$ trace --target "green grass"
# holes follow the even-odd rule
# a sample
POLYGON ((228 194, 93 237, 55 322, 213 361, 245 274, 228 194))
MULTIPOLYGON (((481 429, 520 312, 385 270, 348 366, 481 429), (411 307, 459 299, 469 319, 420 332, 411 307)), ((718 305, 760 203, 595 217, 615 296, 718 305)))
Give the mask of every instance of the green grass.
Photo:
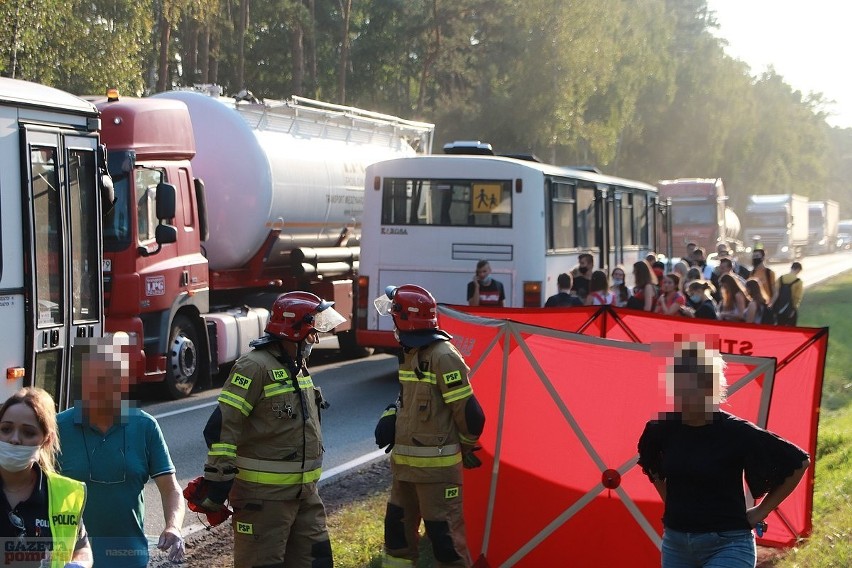
MULTIPOLYGON (((333 549, 335 568, 380 568, 383 543, 383 522, 388 494, 376 494, 355 502, 328 516, 328 527, 333 549)), ((434 563, 428 539, 424 537, 420 543, 420 556, 417 568, 430 568, 434 563)))
MULTIPOLYGON (((852 271, 807 290, 802 304, 799 325, 811 327, 829 327, 829 345, 824 380, 816 460, 813 521, 814 529, 812 536, 774 562, 774 568, 839 568, 852 566, 852 340, 852 303, 848 299, 852 284, 852 271)), ((387 495, 375 495, 353 504, 329 516, 329 527, 335 555, 335 565, 341 568, 380 568, 383 536, 383 519, 387 495)), ((426 539, 421 544, 421 557, 418 568, 428 568, 433 564, 426 539)))
POLYGON ((852 379, 849 374, 852 370, 852 308, 848 298, 852 283, 852 273, 847 273, 814 288, 806 290, 801 309, 800 326, 829 326, 829 345, 824 380, 815 469, 814 505, 813 517, 814 531, 810 538, 794 548, 775 564, 776 568, 827 568, 852 566, 852 379))

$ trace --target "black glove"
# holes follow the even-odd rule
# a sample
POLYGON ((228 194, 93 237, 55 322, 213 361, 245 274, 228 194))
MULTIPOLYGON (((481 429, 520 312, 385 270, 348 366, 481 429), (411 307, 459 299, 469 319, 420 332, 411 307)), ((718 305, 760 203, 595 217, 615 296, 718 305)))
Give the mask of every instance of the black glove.
POLYGON ((479 468, 482 464, 482 461, 476 456, 474 452, 483 449, 479 446, 463 446, 462 451, 462 459, 463 467, 467 469, 479 468))
POLYGON ((227 500, 233 481, 208 481, 206 482, 208 489, 208 498, 215 503, 222 504, 227 500))
POLYGON ((396 404, 391 404, 386 407, 375 428, 374 434, 376 443, 379 448, 385 448, 385 453, 389 453, 392 449, 395 441, 396 419, 397 408, 396 404))

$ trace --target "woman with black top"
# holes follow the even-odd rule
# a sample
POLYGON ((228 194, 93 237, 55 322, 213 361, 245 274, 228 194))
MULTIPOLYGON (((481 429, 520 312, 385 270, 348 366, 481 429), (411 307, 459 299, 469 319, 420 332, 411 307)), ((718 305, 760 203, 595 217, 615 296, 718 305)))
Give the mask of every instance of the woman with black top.
POLYGON ((674 411, 648 422, 639 441, 639 465, 655 486, 664 503, 662 557, 662 568, 754 568, 756 561, 755 541, 751 530, 763 524, 764 520, 796 487, 809 465, 808 454, 791 443, 749 422, 718 409, 725 398, 724 362, 719 351, 694 340, 675 343, 673 354, 666 367, 667 396, 674 401, 674 411), (755 506, 747 508, 743 483, 743 475, 753 497, 763 499, 755 506))
POLYGON ((680 313, 685 316, 703 319, 718 320, 717 306, 715 302, 712 298, 712 294, 715 290, 711 282, 703 280, 694 280, 687 285, 686 290, 686 301, 680 313))

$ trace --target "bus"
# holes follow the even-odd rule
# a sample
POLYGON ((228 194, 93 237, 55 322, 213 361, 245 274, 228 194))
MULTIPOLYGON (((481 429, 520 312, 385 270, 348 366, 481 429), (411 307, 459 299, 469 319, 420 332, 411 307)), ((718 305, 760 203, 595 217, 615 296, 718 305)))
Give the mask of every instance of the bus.
POLYGON ((106 174, 105 151, 99 141, 100 117, 95 106, 70 94, 46 86, 8 78, 0 78, 0 208, 3 212, 0 245, 0 318, 4 323, 0 337, 0 359, 7 373, 0 395, 4 400, 22 386, 39 386, 50 392, 59 410, 80 398, 79 384, 71 383, 71 350, 79 338, 101 337, 103 330, 103 297, 101 227, 102 202, 112 203, 111 181, 106 174))
MULTIPOLYGON (((630 275, 633 263, 656 250, 657 225, 664 224, 664 212, 655 185, 604 175, 595 170, 547 165, 530 156, 497 156, 490 153, 490 145, 478 145, 476 150, 484 154, 450 154, 391 159, 367 167, 356 305, 356 337, 362 347, 395 347, 391 318, 380 318, 370 304, 388 285, 417 284, 429 290, 439 303, 466 304, 467 287, 481 258, 489 261, 494 278, 504 284, 507 307, 540 307, 548 296, 557 293, 557 275, 571 270, 581 253, 591 253, 597 267, 608 271, 616 265, 624 265, 630 275)), ((445 152, 457 152, 455 145, 446 145, 445 152)))

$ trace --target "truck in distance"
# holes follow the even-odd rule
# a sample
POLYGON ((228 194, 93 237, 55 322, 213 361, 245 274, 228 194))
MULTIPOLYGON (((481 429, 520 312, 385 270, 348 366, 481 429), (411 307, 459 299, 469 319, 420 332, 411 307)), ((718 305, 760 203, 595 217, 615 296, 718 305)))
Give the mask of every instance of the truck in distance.
MULTIPOLYGON (((727 204, 728 198, 721 178, 682 178, 671 180, 662 180, 658 182, 659 198, 662 202, 669 199, 671 203, 671 233, 672 253, 674 257, 684 257, 686 253, 686 245, 691 242, 695 243, 709 254, 715 252, 718 244, 725 244, 729 250, 743 251, 743 245, 740 234, 741 228, 738 216, 727 204)), ((664 240, 658 237, 659 243, 664 240)))
POLYGON ((808 252, 812 254, 827 254, 835 252, 838 238, 839 204, 831 199, 823 201, 809 201, 809 241, 808 252))
POLYGON ((807 250, 809 233, 809 220, 808 197, 793 194, 775 194, 771 195, 750 195, 746 209, 744 239, 749 250, 760 245, 769 259, 781 261, 791 261, 802 257, 807 250))

